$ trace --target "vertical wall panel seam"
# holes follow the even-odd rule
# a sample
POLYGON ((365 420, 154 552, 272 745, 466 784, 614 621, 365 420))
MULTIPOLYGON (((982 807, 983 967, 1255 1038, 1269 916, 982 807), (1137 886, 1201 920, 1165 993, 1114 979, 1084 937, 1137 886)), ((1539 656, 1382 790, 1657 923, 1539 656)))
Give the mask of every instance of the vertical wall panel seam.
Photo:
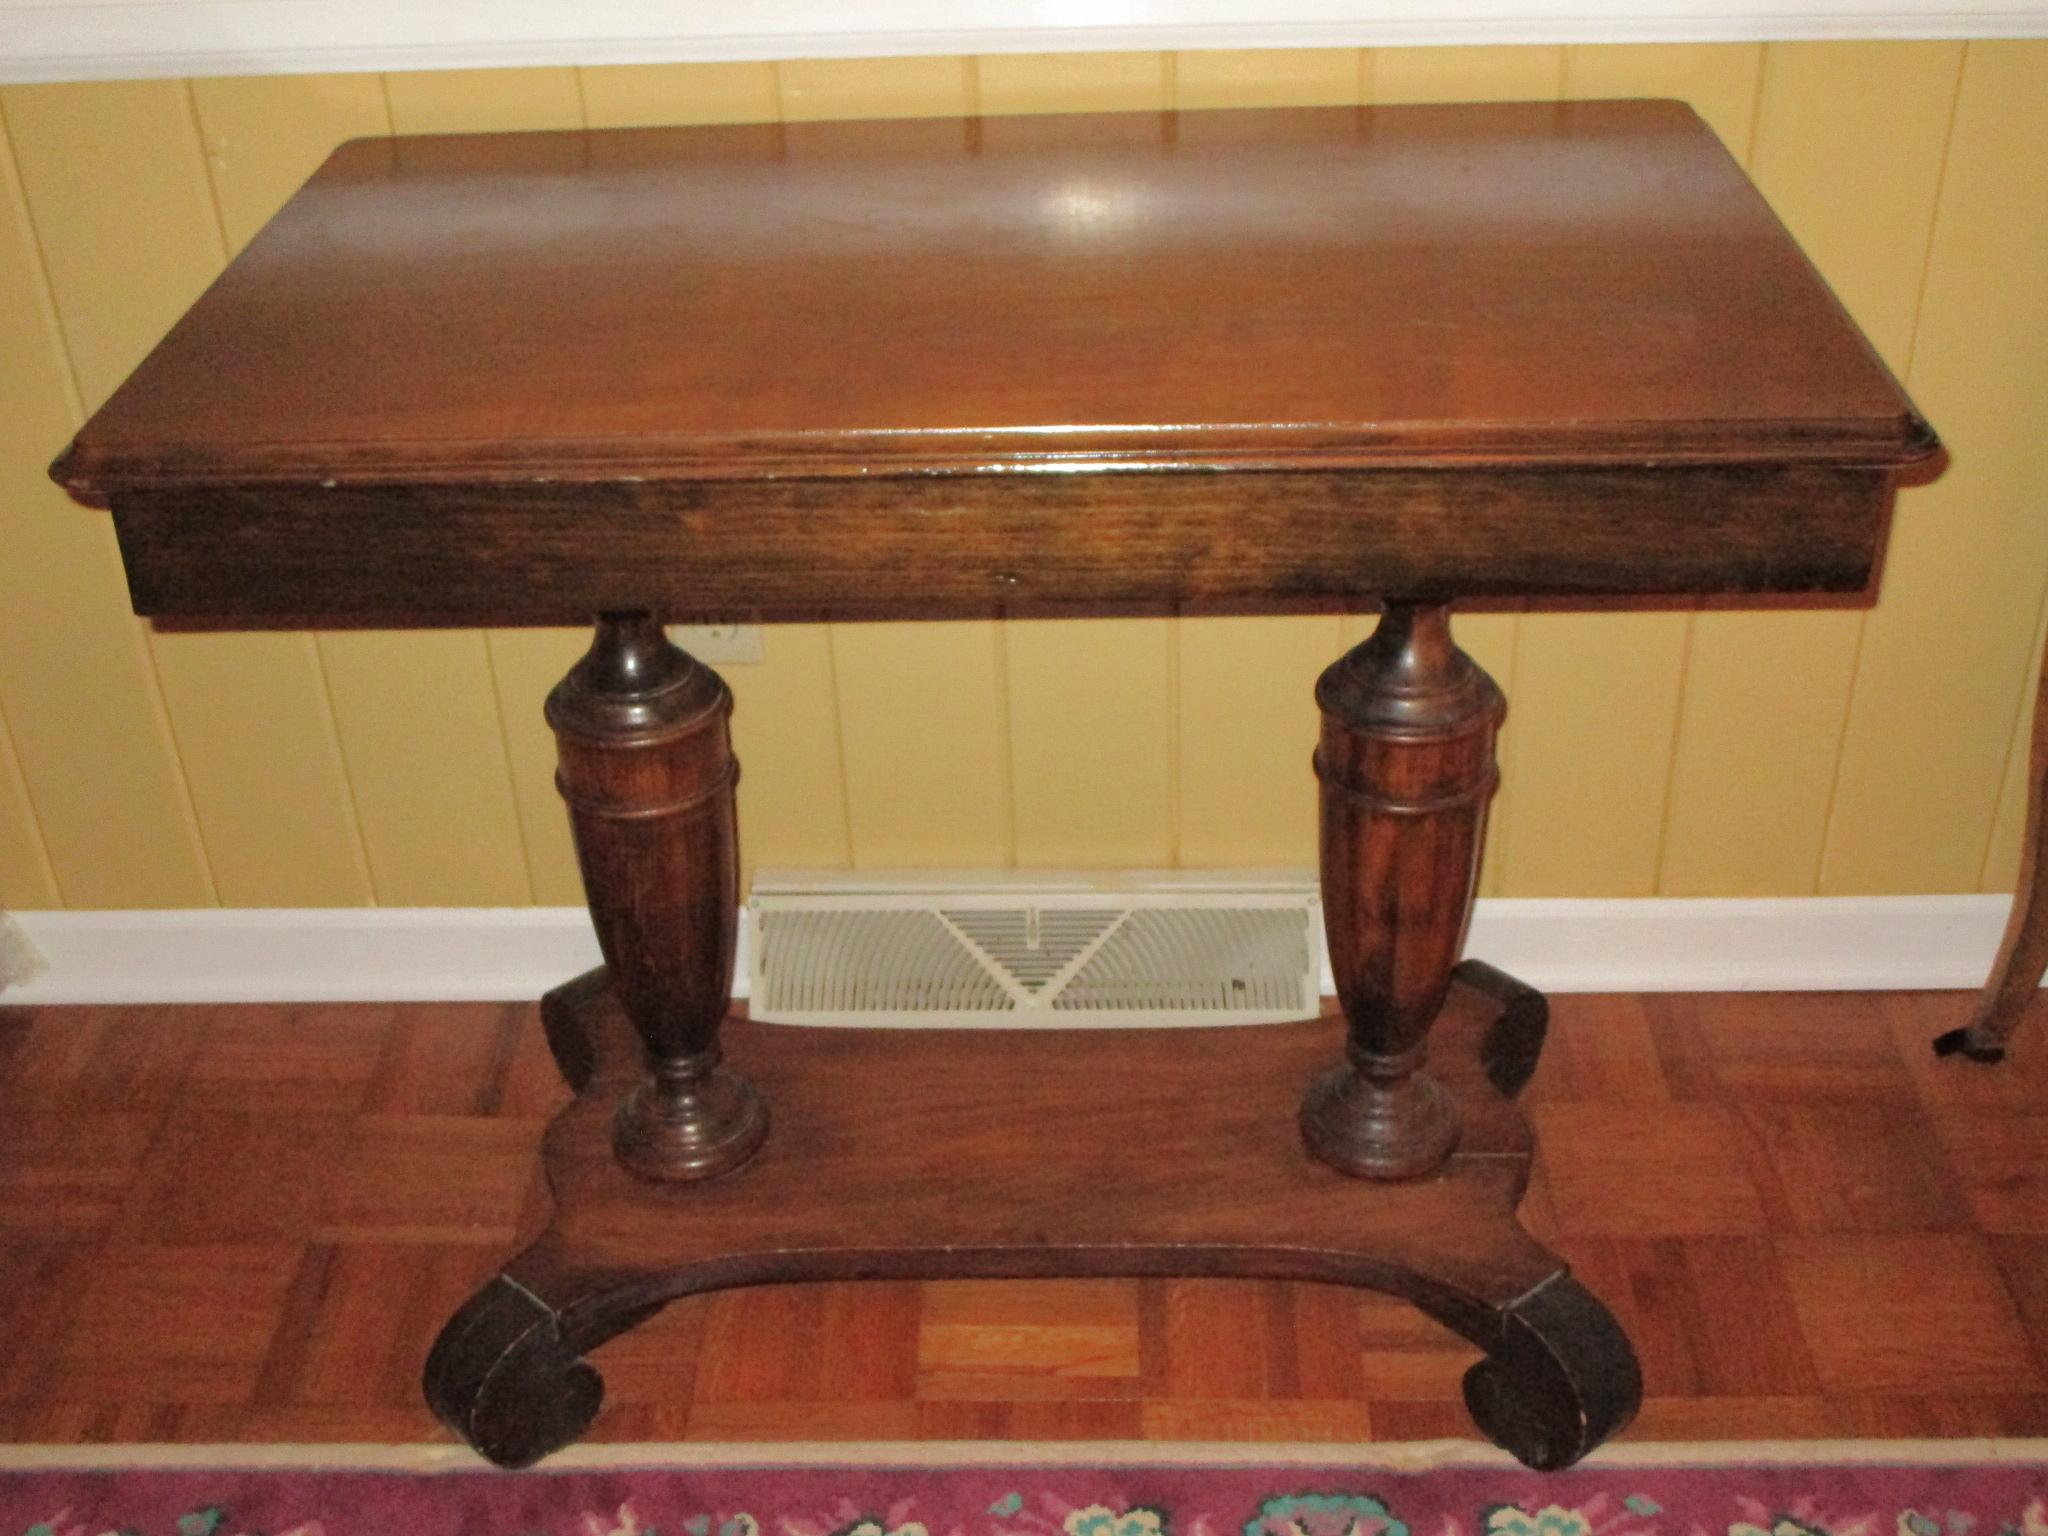
POLYGON ((983 116, 979 55, 966 54, 961 56, 963 99, 967 115, 976 118, 983 116))
MULTIPOLYGON (((362 888, 371 905, 378 904, 359 805, 341 741, 340 723, 322 650, 312 632, 300 632, 320 691, 320 701, 330 734, 329 743, 341 776, 350 842, 362 888)), ((220 190, 193 81, 185 81, 189 109, 198 143, 224 261, 234 248, 228 232, 220 190)), ((387 132, 390 118, 386 111, 387 132)))
MULTIPOLYGON (((195 93, 189 78, 178 83, 191 133, 216 243, 216 279, 228 262, 231 248, 206 148, 206 139, 199 119, 195 93)), ((167 697, 162 705, 182 777, 186 777, 189 798, 189 778, 185 763, 186 739, 179 730, 175 714, 168 709, 167 697)), ((193 804, 193 826, 206 857, 209 883, 216 905, 221 904, 220 890, 212 869, 212 855, 204 823, 197 817, 196 800, 193 804)), ((153 627, 143 620, 146 647, 160 696, 163 692, 163 660, 153 627)))
MULTIPOLYGON (((516 753, 506 713, 505 693, 501 684, 492 631, 479 630, 490 707, 500 749, 505 782, 529 905, 538 905, 540 897, 533 842, 522 806, 518 775, 515 767, 516 753)), ((576 101, 576 113, 579 129, 590 130, 584 66, 574 65, 569 71, 576 101)))
POLYGON ((1688 610, 1683 616, 1678 667, 1678 684, 1670 733, 1670 743, 1666 766, 1658 834, 1649 894, 1663 894, 1666 862, 1676 795, 1677 773, 1684 734, 1685 700, 1690 681, 1690 667, 1697 623, 1697 612, 1688 610))
POLYGON ((1753 176, 1762 122, 1762 114, 1767 92, 1773 44, 1766 42, 1761 45, 1760 55, 1755 80, 1755 90, 1751 107, 1747 149, 1743 162, 1745 170, 1753 176))
MULTIPOLYGON (((1907 335, 1906 354, 1900 371, 1902 382, 1910 387, 1918 346, 1932 255, 1947 198, 1949 165, 1970 47, 1965 41, 1957 59, 1931 209, 1922 249, 1922 264, 1907 335)), ((1871 609, 1857 611, 1847 693, 1843 701, 1833 769, 1822 817, 1819 851, 1809 895, 1823 893, 1829 857, 1837 829, 1837 810, 1846 764, 1846 751, 1857 697, 1863 681, 1862 670, 1871 609)))
MULTIPOLYGON (((342 736, 339 706, 334 694, 331 674, 318 633, 309 631, 306 637, 312 648, 338 767, 347 801, 359 869, 370 906, 380 905, 380 899, 357 787, 342 736)), ((387 138, 395 135, 395 121, 390 104, 387 75, 377 74, 378 98, 387 138)))
MULTIPOLYGON (((1692 683, 1691 666, 1701 611, 1696 602, 1686 610, 1681 646, 1680 673, 1672 735, 1671 757, 1667 769, 1663 811, 1658 840, 1653 893, 1664 894, 1670 839, 1675 817, 1678 770, 1682 755, 1688 697, 1692 683)), ((1770 54, 1769 43, 1758 44, 1758 57, 1751 84, 1752 96, 1748 113, 1749 123, 1742 154, 1737 161, 1753 182, 1758 137, 1770 54)))
MULTIPOLYGON (((36 805, 33 784, 21 766, 18 753, 13 744, 13 733, 10 727, 6 732, 6 751, 29 811, 32 840, 52 889, 61 908, 69 905, 55 862, 49 851, 46 834, 40 823, 40 813, 36 805)), ((18 159, 14 159, 15 181, 23 187, 22 205, 25 218, 27 214, 26 187, 21 181, 18 159)), ((32 223, 29 230, 38 263, 42 259, 39 241, 35 239, 32 223)), ((4 698, 0 698, 0 725, 7 720, 4 698)), ((15 156, 12 135, 6 136, 10 159, 15 156)), ((4 102, 0 102, 0 123, 4 123, 4 102)))
POLYGON ((6 769, 11 771, 13 779, 19 786, 28 812, 31 844, 42 872, 61 909, 69 905, 42 827, 32 785, 20 764, 18 754, 13 745, 13 733, 8 724, 4 699, 0 699, 0 755, 4 755, 6 769))
MULTIPOLYGON (((143 662, 148 686, 144 691, 168 752, 185 831, 209 900, 217 907, 220 903, 219 888, 196 809, 188 775, 165 698, 155 650, 144 622, 131 618, 128 626, 131 639, 143 662)), ((48 259, 11 126, 7 121, 4 93, 0 93, 0 129, 4 129, 16 185, 20 190, 21 215, 29 235, 40 283, 36 298, 53 333, 60 381, 65 388, 74 426, 83 426, 86 412, 70 335, 56 301, 48 259)))
POLYGON ((850 870, 856 867, 849 766, 845 743, 841 689, 836 644, 837 625, 825 624, 825 636, 833 747, 835 756, 842 823, 842 839, 845 867, 850 870))
POLYGON ((1008 641, 1008 626, 1012 621, 1006 617, 993 622, 994 670, 999 738, 997 790, 1005 839, 1005 868, 1018 868, 1021 837, 1018 825, 1017 774, 1015 761, 1016 735, 1012 710, 1014 698, 1010 675, 1011 662, 1008 641))
POLYGON ((1376 92, 1376 51, 1370 48, 1359 48, 1357 52, 1356 69, 1357 73, 1356 90, 1360 104, 1370 104, 1374 99, 1376 92))
POLYGON ((332 681, 317 633, 308 631, 304 637, 311 648, 315 674, 321 688, 322 702, 348 810, 352 845, 368 902, 372 906, 380 905, 359 798, 341 734, 339 709, 333 693, 332 681))
POLYGON ((1949 109, 1944 126, 1939 170, 1937 176, 1932 210, 1923 244, 1921 269, 1915 293, 1908 333, 1907 352, 1902 371, 1904 380, 1910 382, 1915 370, 1926 298, 1931 274, 1932 255, 1948 195, 1948 176, 1963 88, 1970 57, 1970 44, 1965 40, 1957 62, 1949 109))
POLYGON ((205 133, 192 81, 188 79, 181 82, 187 115, 198 151, 202 176, 206 184, 208 205, 212 212, 221 263, 224 268, 234 247, 228 233, 205 133))
POLYGON ((527 829, 527 819, 521 812, 519 788, 513 766, 515 751, 506 720, 503 691, 500 684, 491 633, 485 630, 482 636, 485 669, 506 775, 513 813, 514 830, 519 844, 521 867, 525 875, 529 905, 539 905, 539 888, 534 869, 534 850, 527 829))
POLYGON ((1166 823, 1168 832, 1167 865, 1171 868, 1183 867, 1185 855, 1183 773, 1187 744, 1184 726, 1184 683, 1183 652, 1185 619, 1178 614, 1167 621, 1166 688, 1169 704, 1166 714, 1166 741, 1168 762, 1166 823))

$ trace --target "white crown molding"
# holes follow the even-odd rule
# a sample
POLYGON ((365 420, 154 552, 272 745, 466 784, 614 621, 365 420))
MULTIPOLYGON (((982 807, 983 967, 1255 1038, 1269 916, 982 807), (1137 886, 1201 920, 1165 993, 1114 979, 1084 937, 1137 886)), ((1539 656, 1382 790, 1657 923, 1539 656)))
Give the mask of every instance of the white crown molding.
POLYGON ((1755 41, 1839 38, 2048 37, 2048 0, 2008 0, 2000 6, 1937 0, 1582 0, 1566 8, 1554 0, 1291 0, 1278 10, 1267 0, 1115 0, 1085 7, 1063 0, 761 0, 744 6, 679 6, 667 0, 400 0, 334 5, 305 0, 0 0, 0 83, 311 72, 1015 52, 1448 44, 1755 41))
MULTIPOLYGON (((534 909, 369 909, 17 912, 13 919, 48 964, 41 974, 0 994, 0 1004, 525 1000, 598 963, 596 940, 582 908, 534 909)), ((1468 951, 1547 991, 1827 990, 1975 988, 1984 980, 2010 905, 2006 896, 1967 895, 1848 898, 1728 899, 1504 899, 1479 902, 1468 951)))

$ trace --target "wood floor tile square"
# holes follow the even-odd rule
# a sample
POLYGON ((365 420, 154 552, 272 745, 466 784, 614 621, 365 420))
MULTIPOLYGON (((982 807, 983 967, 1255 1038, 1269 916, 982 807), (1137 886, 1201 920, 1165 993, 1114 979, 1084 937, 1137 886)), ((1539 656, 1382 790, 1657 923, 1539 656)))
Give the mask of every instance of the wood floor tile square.
POLYGON ((1732 1109, 1718 1105, 1549 1103, 1530 1107, 1543 1155, 1548 1194, 1560 1233, 1566 1236, 1627 1236, 1653 1230, 1667 1235, 1750 1234, 1766 1230, 1765 1212, 1754 1181, 1755 1155, 1748 1130, 1732 1109))
POLYGON ((1304 1400, 1325 1401, 1362 1398, 1365 1392, 1365 1381, 1359 1365, 1365 1348, 1356 1289, 1336 1285, 1304 1284, 1280 1287, 1280 1294, 1289 1304, 1295 1363, 1295 1393, 1304 1400))
POLYGON ((1969 1226, 1969 1212, 1937 1142, 1934 1122, 1918 1105, 1833 1102, 1798 1103, 1757 1100, 1739 1109, 1772 1176, 1758 1179, 1772 1229, 1806 1233, 1958 1230, 1969 1226))
POLYGON ((1974 1107, 1937 1110, 1935 1121, 1942 1146, 1968 1201, 1968 1214, 1987 1233, 2048 1235, 2048 1112, 1991 1116, 1974 1107))
POLYGON ((497 1113, 505 1097, 507 1080, 532 1011, 529 1005, 469 1003, 406 1009, 390 1037, 365 1092, 363 1108, 372 1114, 487 1115, 497 1113))
POLYGON ((1003 1401, 1040 1398, 1136 1396, 1139 1385, 1139 1344, 1137 1327, 1094 1324, 995 1325, 936 1323, 926 1320, 919 1329, 917 1396, 920 1400, 958 1399, 1003 1401))
POLYGON ((1821 1381, 1830 1395, 1985 1392, 2032 1393, 2046 1389, 2018 1313, 1985 1239, 1971 1234, 1792 1236, 1776 1240, 1794 1306, 1821 1381))
POLYGON ((79 1299, 99 1259, 98 1245, 59 1238, 11 1236, 0 1244, 0 1317, 8 1323, 0 1329, 0 1404, 21 1405, 55 1393, 61 1396, 69 1388, 55 1365, 79 1299))
POLYGON ((1988 1241, 2034 1345, 2038 1363, 2048 1375, 2048 1237, 2033 1236, 1992 1235, 1988 1241))
POLYGON ((448 1245, 424 1249, 408 1244, 314 1244, 305 1248, 252 1400, 263 1407, 409 1407, 419 1400, 425 1353, 422 1342, 497 1269, 497 1256, 480 1247, 448 1245))
POLYGON ((1841 1399, 1830 1404, 1834 1435, 1864 1439, 1906 1439, 1910 1440, 2038 1437, 2048 1430, 2048 1394, 1988 1393, 1889 1394, 1841 1399))
POLYGON ((547 1045, 537 1005, 521 1011, 511 1023, 510 1051, 504 1062, 492 1113, 514 1117, 549 1118, 573 1098, 547 1045))
POLYGON ((1202 1398, 1260 1398, 1291 1395, 1298 1375, 1285 1290, 1273 1282, 1231 1279, 1169 1280, 1147 1282, 1144 1292, 1145 1319, 1142 1331, 1148 1387, 1167 1396, 1202 1398))
POLYGON ((920 1314, 925 1325, 1056 1326, 1078 1325, 1136 1330, 1140 1320, 1140 1281, 1123 1279, 1066 1278, 1041 1280, 946 1280, 922 1282, 920 1294, 920 1314))
POLYGON ((1842 1099, 1912 1100, 1915 1082, 1883 1022, 1888 1018, 1889 994, 1846 993, 1747 994, 1737 1001, 1724 994, 1662 993, 1645 995, 1641 1001, 1649 1016, 1667 1080, 1675 1097, 1699 1102, 1749 1103, 1772 1099, 1807 1104, 1842 1099))
POLYGON ((35 1010, 32 1030, 0 1062, 0 1110, 59 1109, 141 1112, 167 1108, 181 1098, 184 1075, 203 1042, 206 1024, 216 1009, 160 1006, 45 1007, 35 1010))
POLYGON ((254 1391, 302 1256, 298 1245, 227 1245, 165 1246, 109 1243, 96 1250, 55 1367, 66 1391, 107 1401, 213 1402, 248 1399, 254 1391))
POLYGON ((113 1225, 134 1182, 139 1178, 163 1112, 31 1109, 6 1113, 0 1135, 0 1231, 79 1237, 101 1233, 113 1225))
POLYGON ((1387 1399, 1414 1401, 1462 1401, 1462 1380, 1469 1367, 1480 1358, 1480 1352, 1463 1339, 1399 1298, 1373 1293, 1359 1293, 1354 1301, 1354 1320, 1360 1349, 1356 1357, 1357 1394, 1371 1401, 1387 1399))
POLYGON ((696 1379, 696 1400, 706 1404, 744 1404, 779 1400, 876 1402, 913 1399, 917 1383, 919 1287, 911 1282, 867 1282, 857 1285, 784 1285, 720 1292, 710 1297, 696 1379))
POLYGON ((1672 1097, 1648 1013, 1641 998, 1632 994, 1558 996, 1550 1000, 1550 1025, 1537 1071, 1525 1091, 1524 1102, 1664 1102, 1672 1097))
POLYGON ((1646 1394, 1660 1398, 1711 1397, 1771 1399, 1819 1395, 1821 1389, 1771 1241, 1756 1235, 1681 1238, 1573 1239, 1563 1249, 1578 1279, 1608 1305, 1634 1343, 1644 1374, 1646 1394))
POLYGON ((545 1122, 452 1115, 376 1114, 356 1118, 318 1215, 314 1238, 327 1243, 421 1242, 482 1244, 508 1249, 519 1232, 522 1216, 538 1177, 538 1144, 545 1122))
POLYGON ((213 1109, 179 1110, 169 1112, 120 1213, 114 1234, 123 1241, 167 1245, 220 1244, 295 1244, 308 1239, 351 1135, 351 1121, 345 1116, 302 1116, 213 1109))
POLYGON ((607 1404, 684 1405, 696 1395, 698 1365, 715 1300, 711 1295, 697 1295, 673 1302, 655 1317, 602 1346, 588 1357, 605 1379, 607 1404))
POLYGON ((361 1108, 367 1087, 404 1015, 397 1006, 330 1005, 285 1008, 273 1013, 231 1008, 218 1010, 208 1022, 179 1098, 181 1112, 201 1107, 288 1115, 353 1113, 361 1108))

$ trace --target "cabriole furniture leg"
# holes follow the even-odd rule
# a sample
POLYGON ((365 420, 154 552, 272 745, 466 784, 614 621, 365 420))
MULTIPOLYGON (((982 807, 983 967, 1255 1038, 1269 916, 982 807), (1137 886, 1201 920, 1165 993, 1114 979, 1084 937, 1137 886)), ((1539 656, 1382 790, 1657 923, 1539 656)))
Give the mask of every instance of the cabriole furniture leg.
POLYGON ((1975 1061, 1995 1063, 2004 1058, 2006 1044, 2038 996, 2043 975, 2048 972, 2048 859, 2043 858, 2042 840, 2048 833, 2048 812, 2044 812, 2044 798, 2048 798, 2048 659, 2044 659, 2034 710, 2021 864, 2007 926, 1985 987, 1968 1024, 1939 1036, 1933 1044, 1937 1055, 1961 1054, 1975 1061))
MULTIPOLYGON (((737 1169, 760 1147, 769 1126, 766 1107, 751 1083, 720 1066, 719 1029, 729 1005, 737 926, 738 874, 735 791, 738 770, 729 739, 730 692, 716 674, 670 643, 653 614, 636 612, 601 616, 593 646, 549 696, 545 712, 559 744, 558 786, 569 808, 579 861, 611 991, 644 1046, 646 1074, 618 1105, 613 1141, 620 1163, 645 1179, 672 1181, 704 1179, 737 1169)), ((550 1039, 573 1085, 590 1046, 576 1037, 578 1011, 551 994, 550 1039)), ((596 996, 595 976, 559 990, 596 996)))

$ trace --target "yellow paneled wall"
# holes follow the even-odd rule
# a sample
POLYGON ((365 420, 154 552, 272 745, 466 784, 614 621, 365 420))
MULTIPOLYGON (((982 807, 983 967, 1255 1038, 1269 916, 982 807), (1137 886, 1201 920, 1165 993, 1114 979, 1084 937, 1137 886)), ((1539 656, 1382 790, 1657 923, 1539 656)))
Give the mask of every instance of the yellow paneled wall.
MULTIPOLYGON (((130 616, 108 520, 69 503, 43 476, 66 437, 336 142, 362 134, 840 117, 1474 99, 1673 95, 1692 101, 1751 173, 1951 444, 1947 479, 1902 497, 1882 598, 1873 611, 1484 612, 1462 618, 1459 635, 1510 691, 1511 709, 1486 891, 1528 895, 1797 894, 1997 890, 2014 878, 2027 725, 2048 563, 2048 41, 1355 50, 1002 56, 83 84, 0 88, 0 903, 17 907, 570 903, 579 892, 539 703, 583 643, 577 631, 162 635, 130 616)), ((729 669, 745 776, 741 836, 750 867, 1300 865, 1313 860, 1312 677, 1371 623, 1357 617, 789 626, 768 630, 764 665, 729 669)))

